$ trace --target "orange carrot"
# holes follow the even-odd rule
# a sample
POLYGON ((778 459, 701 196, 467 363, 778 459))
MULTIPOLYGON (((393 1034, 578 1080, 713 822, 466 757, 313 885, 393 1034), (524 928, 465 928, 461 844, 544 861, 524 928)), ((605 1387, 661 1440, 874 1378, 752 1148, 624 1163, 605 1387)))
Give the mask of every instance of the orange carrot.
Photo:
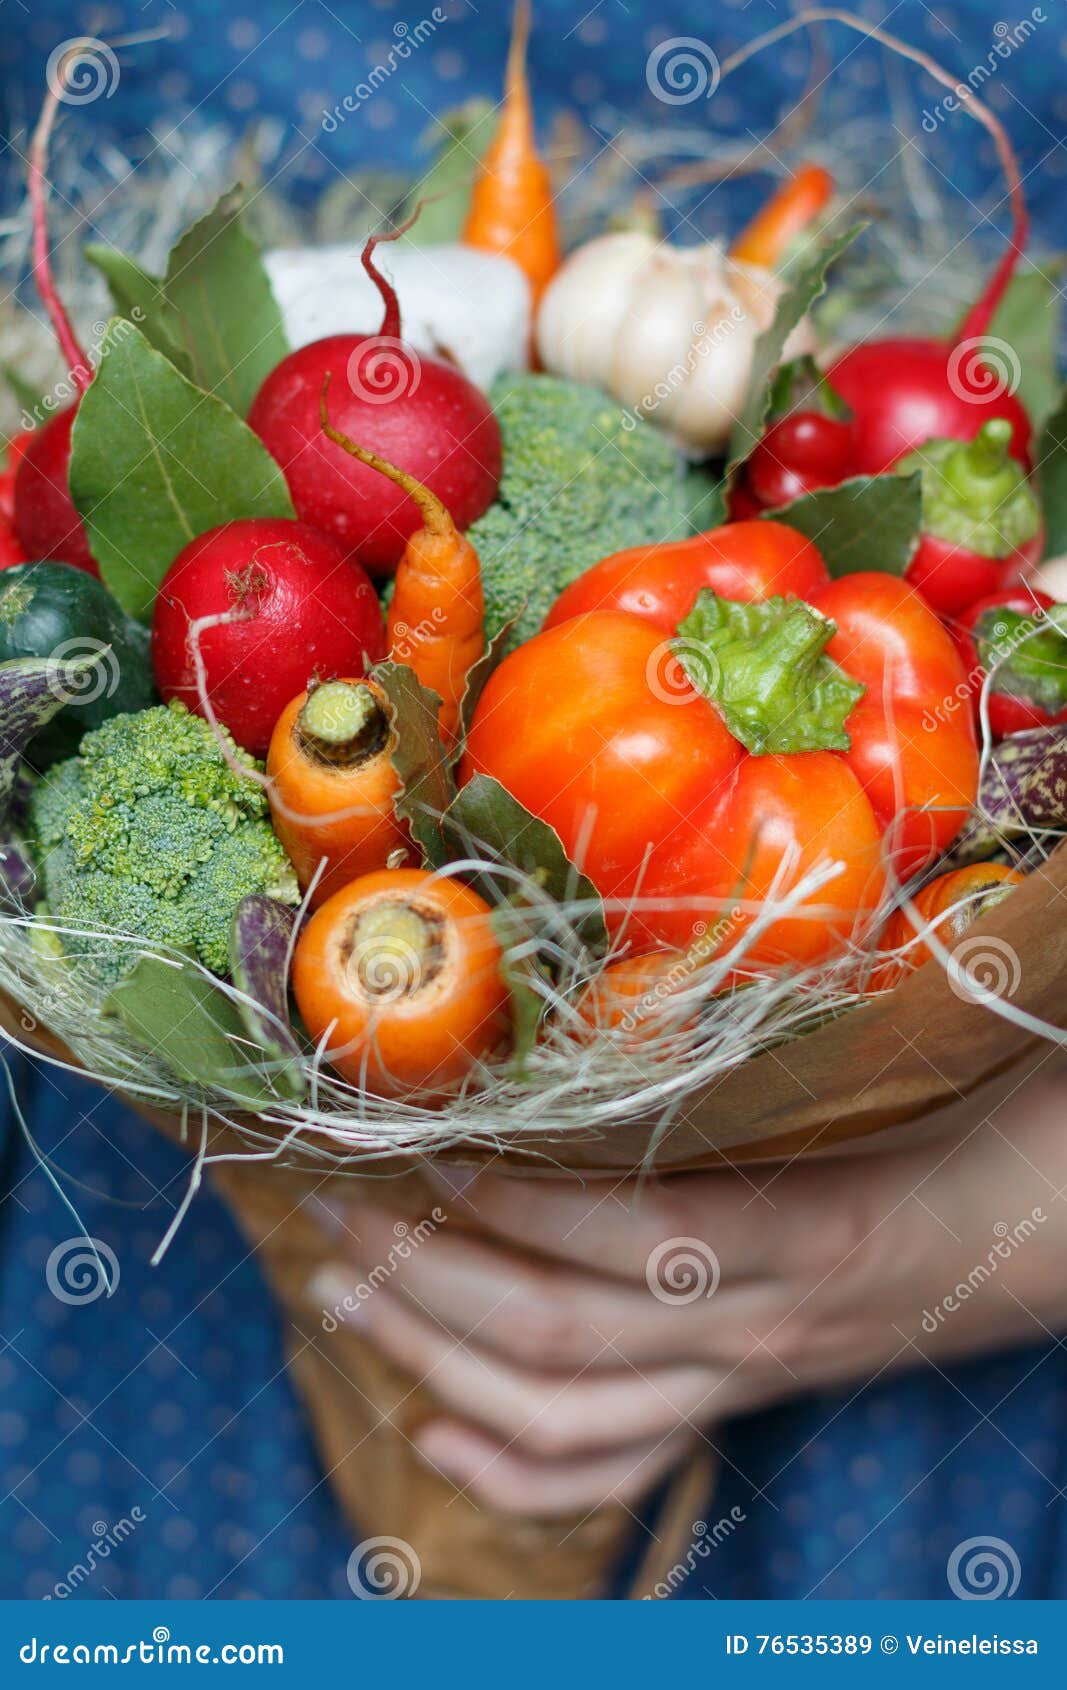
POLYGON ((833 178, 820 166, 807 164, 777 190, 761 208, 734 243, 730 255, 735 261, 771 269, 779 262, 792 242, 828 203, 834 187, 833 178))
POLYGON ((266 762, 273 825, 304 889, 318 875, 311 901, 315 908, 357 877, 386 865, 394 853, 411 845, 407 832, 394 813, 393 802, 400 784, 391 760, 392 740, 388 700, 378 683, 366 677, 332 680, 294 698, 279 717, 272 734, 266 762))
POLYGON ((465 243, 482 250, 509 256, 523 271, 530 283, 535 304, 562 261, 551 182, 547 170, 536 149, 531 102, 526 71, 526 48, 530 25, 530 0, 517 0, 506 72, 505 93, 499 128, 486 154, 473 189, 462 238, 465 243))
POLYGON ((439 726, 445 742, 451 744, 457 733, 468 672, 485 650, 483 593, 478 553, 457 528, 445 505, 417 479, 353 441, 328 423, 324 388, 321 410, 323 430, 336 444, 401 487, 418 507, 423 525, 410 536, 398 566, 387 625, 391 657, 413 669, 420 682, 440 696, 439 726))

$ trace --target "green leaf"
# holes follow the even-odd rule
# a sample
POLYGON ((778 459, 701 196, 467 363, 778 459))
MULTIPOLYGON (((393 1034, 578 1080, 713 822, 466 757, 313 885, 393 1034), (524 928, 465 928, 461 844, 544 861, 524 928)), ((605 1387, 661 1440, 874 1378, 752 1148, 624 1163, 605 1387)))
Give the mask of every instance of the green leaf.
POLYGON ((1061 281, 1065 261, 1061 258, 1044 263, 1041 269, 1027 270, 1013 277, 991 322, 987 339, 1006 342, 1016 354, 1022 373, 1016 395, 1026 409, 1035 427, 1040 428, 1055 406, 1059 395, 1057 368, 1061 315, 1061 281))
POLYGON ((248 1034, 233 1002, 190 960, 173 962, 148 953, 140 958, 131 973, 111 992, 104 1009, 118 1017, 143 1047, 161 1060, 178 1077, 208 1089, 217 1087, 245 1106, 262 1108, 278 1100, 266 1077, 248 1060, 248 1034))
POLYGON ((520 947, 530 935, 530 911, 507 904, 492 911, 490 921, 502 949, 500 972, 510 994, 512 1037, 510 1069, 513 1077, 522 1080, 526 1074, 529 1057, 536 1044, 546 1004, 545 998, 534 982, 545 977, 536 957, 520 947))
POLYGON ((421 685, 412 668, 387 660, 373 668, 372 675, 386 693, 395 738, 390 757, 401 784, 393 805, 397 816, 407 823, 428 864, 439 867, 446 857, 439 820, 454 798, 455 788, 438 728, 439 695, 421 685))
POLYGON ((468 210, 471 187, 480 163, 497 127, 497 107, 486 99, 473 99, 436 119, 432 132, 437 148, 432 164, 408 197, 412 209, 421 199, 423 207, 408 239, 413 243, 423 246, 459 240, 468 210))
POLYGON ((196 383, 226 401, 241 416, 245 416, 264 378, 288 353, 281 312, 273 296, 260 253, 242 225, 243 189, 234 188, 220 198, 215 207, 183 234, 169 256, 162 287, 167 306, 166 324, 183 348, 196 383))
MULTIPOLYGON (((461 790, 443 818, 444 837, 453 855, 472 855, 496 860, 516 867, 537 880, 555 901, 580 900, 590 906, 580 925, 585 941, 596 950, 606 946, 607 936, 601 900, 591 881, 579 871, 567 856, 560 837, 549 824, 534 816, 494 778, 477 773, 461 790)), ((501 904, 514 890, 513 886, 486 876, 484 890, 488 900, 501 904)))
POLYGON ((824 290, 828 269, 866 227, 866 223, 858 223, 820 250, 781 294, 772 324, 756 339, 746 394, 730 440, 727 463, 727 476, 731 475, 750 453, 762 435, 771 404, 772 378, 782 358, 786 342, 824 290))
POLYGON ((877 571, 903 576, 920 535, 922 516, 921 475, 900 476, 889 474, 873 477, 856 477, 834 488, 817 491, 766 515, 800 531, 818 547, 833 578, 861 571, 877 571))
POLYGON ((1062 555, 1067 549, 1067 387, 1062 391, 1058 404, 1047 421, 1037 443, 1036 456, 1038 487, 1045 520, 1044 557, 1050 558, 1062 555))
POLYGON ((503 624, 488 643, 482 655, 467 672, 464 693, 460 703, 459 724, 454 760, 458 762, 478 702, 490 676, 503 657, 509 640, 519 618, 513 617, 503 624))
POLYGON ((54 658, 18 658, 0 662, 0 822, 6 818, 25 750, 30 741, 57 713, 65 703, 75 702, 84 695, 86 681, 95 666, 110 648, 104 647, 97 651, 67 660, 54 658))
POLYGON ((73 500, 85 522, 92 551, 104 581, 128 613, 147 621, 161 580, 179 550, 205 530, 229 520, 254 517, 293 517, 294 511, 282 471, 250 429, 223 402, 194 386, 129 323, 118 319, 109 324, 98 372, 80 403, 72 433, 70 484, 73 500))
POLYGON ((187 376, 192 376, 192 365, 181 344, 180 327, 163 294, 161 280, 144 269, 132 258, 116 249, 94 244, 84 248, 84 256, 104 277, 107 282, 116 314, 137 326, 153 346, 167 357, 187 376))

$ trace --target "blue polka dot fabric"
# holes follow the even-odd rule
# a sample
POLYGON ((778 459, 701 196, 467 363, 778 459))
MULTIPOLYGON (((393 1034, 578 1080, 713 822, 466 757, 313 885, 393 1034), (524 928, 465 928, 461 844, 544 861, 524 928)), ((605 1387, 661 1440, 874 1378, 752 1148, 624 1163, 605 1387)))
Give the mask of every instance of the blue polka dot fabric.
MULTIPOLYGON (((3 1193, 0 1214, 0 1598, 351 1597, 344 1570, 354 1539, 329 1493, 283 1364, 278 1322, 256 1264, 221 1204, 203 1189, 159 1268, 149 1262, 186 1188, 187 1160, 118 1103, 87 1083, 11 1058, 34 1153, 8 1106, 2 1113, 3 1193), (54 1165, 113 1279, 112 1294, 90 1295, 100 1264, 79 1254, 79 1229, 40 1168, 40 1155, 54 1165)), ((854 1393, 788 1404, 725 1429, 722 1479, 706 1506, 706 1534, 672 1593, 692 1597, 945 1597, 951 1553, 968 1538, 1003 1538, 1018 1558, 1018 1596, 1067 1597, 1064 1508, 1067 1356, 1053 1343, 937 1374, 921 1373, 854 1393)), ((339 171, 417 164, 433 113, 473 94, 498 94, 509 8, 461 1, 317 0, 180 0, 123 6, 38 0, 0 35, 0 116, 7 134, 33 116, 49 52, 78 33, 166 30, 166 36, 120 52, 121 80, 113 95, 84 106, 77 117, 134 149, 147 130, 187 112, 242 130, 255 119, 280 125, 291 144, 290 190, 310 197, 339 171), (396 63, 355 118, 324 132, 321 118, 380 67, 396 63)), ((667 36, 711 41, 719 59, 785 14, 768 0, 626 0, 537 0, 530 64, 542 122, 575 110, 607 138, 630 116, 668 128, 675 113, 648 88, 648 57, 667 36)), ((962 72, 995 58, 982 90, 1013 130, 1042 244, 1062 245, 1066 36, 1043 8, 1018 7, 1035 32, 1005 56, 1000 0, 927 6, 908 1, 864 10, 962 72)), ((804 85, 809 49, 797 38, 759 61, 700 107, 712 134, 764 134, 804 85)), ((980 200, 997 181, 988 138, 960 116, 930 137, 945 189, 980 200)), ((873 49, 848 38, 836 44, 835 112, 865 117, 899 85, 873 49)), ((714 228, 720 200, 710 194, 700 214, 714 228)))

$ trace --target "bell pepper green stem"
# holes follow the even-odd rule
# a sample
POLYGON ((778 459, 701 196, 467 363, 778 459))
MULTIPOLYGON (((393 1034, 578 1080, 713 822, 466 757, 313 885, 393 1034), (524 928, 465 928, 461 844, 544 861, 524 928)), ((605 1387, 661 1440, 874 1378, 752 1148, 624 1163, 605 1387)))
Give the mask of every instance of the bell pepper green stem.
POLYGON ((713 702, 731 733, 753 754, 789 753, 813 750, 849 750, 846 720, 865 689, 826 656, 826 647, 836 631, 834 623, 803 601, 775 597, 760 605, 729 601, 706 589, 700 593, 691 613, 679 625, 674 649, 694 686, 713 702))
POLYGON ((1067 709, 1067 606, 1055 606, 1046 613, 1029 615, 1003 608, 992 607, 980 616, 975 628, 975 638, 979 661, 987 674, 992 673, 992 689, 999 694, 1022 699, 1053 717, 1067 709))
POLYGON ((1010 454, 1013 427, 1005 417, 988 419, 971 442, 935 438, 901 459, 895 467, 899 474, 920 473, 922 478, 922 512, 924 533, 984 557, 1005 558, 1035 537, 1041 525, 1040 506, 1022 467, 1010 454))

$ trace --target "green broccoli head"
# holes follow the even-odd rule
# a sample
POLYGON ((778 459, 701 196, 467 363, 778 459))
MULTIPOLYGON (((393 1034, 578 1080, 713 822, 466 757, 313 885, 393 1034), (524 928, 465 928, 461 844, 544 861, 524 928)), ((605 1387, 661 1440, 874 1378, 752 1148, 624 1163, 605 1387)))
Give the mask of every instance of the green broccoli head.
POLYGON ((592 564, 620 549, 688 536, 722 519, 719 491, 703 471, 689 467, 664 434, 595 388, 544 375, 512 374, 498 379, 489 393, 502 431, 504 468, 497 499, 467 532, 481 559, 488 636, 492 637, 507 621, 518 618, 509 646, 536 634, 559 592, 592 564))
POLYGON ((223 734, 237 768, 230 767, 210 726, 177 702, 115 717, 84 737, 78 756, 54 766, 36 786, 30 802, 30 826, 49 916, 57 925, 94 931, 63 935, 64 946, 102 983, 114 982, 137 960, 140 941, 192 949, 206 966, 222 974, 228 965, 230 927, 236 905, 247 894, 264 892, 292 904, 300 898, 295 875, 271 827, 263 786, 240 771, 261 767, 223 734), (122 934, 127 942, 107 938, 109 931, 122 934))

